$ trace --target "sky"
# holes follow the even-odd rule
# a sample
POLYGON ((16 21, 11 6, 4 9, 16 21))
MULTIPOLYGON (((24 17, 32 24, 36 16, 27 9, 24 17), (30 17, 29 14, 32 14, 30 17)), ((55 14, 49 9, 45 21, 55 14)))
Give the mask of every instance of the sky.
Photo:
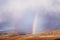
POLYGON ((50 31, 60 29, 60 10, 59 12, 60 8, 60 0, 0 0, 0 32, 1 32, 5 33, 3 32, 9 33, 13 33, 14 31, 14 30, 18 33, 32 33, 34 29, 35 33, 39 33, 45 31, 50 31), (36 26, 35 28, 33 24, 35 23, 33 23, 35 19, 34 18, 36 15, 37 13, 37 17, 36 20, 37 18, 36 26))

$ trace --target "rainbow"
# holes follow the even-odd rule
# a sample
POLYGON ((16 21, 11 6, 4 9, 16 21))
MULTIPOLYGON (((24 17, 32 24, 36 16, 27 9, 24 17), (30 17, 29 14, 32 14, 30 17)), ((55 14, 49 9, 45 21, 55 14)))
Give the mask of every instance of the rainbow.
POLYGON ((32 30, 32 34, 35 34, 35 32, 37 25, 37 20, 38 14, 36 14, 33 21, 32 30))

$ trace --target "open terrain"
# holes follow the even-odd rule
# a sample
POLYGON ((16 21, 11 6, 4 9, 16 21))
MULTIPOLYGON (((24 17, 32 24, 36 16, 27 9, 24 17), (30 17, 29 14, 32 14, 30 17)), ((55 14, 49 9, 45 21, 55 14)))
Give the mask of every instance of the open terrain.
POLYGON ((28 34, 24 35, 16 34, 0 34, 0 40, 60 40, 60 30, 56 30, 56 31, 49 32, 45 32, 36 34, 28 34))

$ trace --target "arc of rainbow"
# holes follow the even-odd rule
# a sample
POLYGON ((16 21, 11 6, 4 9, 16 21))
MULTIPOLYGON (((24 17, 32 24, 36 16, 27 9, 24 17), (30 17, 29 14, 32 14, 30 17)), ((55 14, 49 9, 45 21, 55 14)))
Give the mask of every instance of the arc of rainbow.
POLYGON ((17 25, 15 21, 14 23, 14 28, 13 33, 16 34, 17 34, 16 25, 17 25))
MULTIPOLYGON (((16 30, 17 23, 17 19, 15 19, 15 15, 13 15, 14 20, 13 25, 13 32, 11 33, 16 34, 17 34, 17 28, 16 30)), ((13 13, 17 13, 15 12, 13 11, 13 13)))
POLYGON ((37 25, 37 22, 38 18, 37 20, 38 14, 35 14, 34 20, 33 21, 32 30, 32 34, 35 34, 37 25))

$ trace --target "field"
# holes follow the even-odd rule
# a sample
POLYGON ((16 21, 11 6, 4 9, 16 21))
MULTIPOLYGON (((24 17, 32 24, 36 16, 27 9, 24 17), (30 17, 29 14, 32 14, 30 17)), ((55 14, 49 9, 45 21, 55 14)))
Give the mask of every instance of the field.
POLYGON ((0 34, 0 40, 60 40, 60 30, 56 30, 58 31, 46 32, 35 34, 28 34, 24 35, 16 34, 0 34))

